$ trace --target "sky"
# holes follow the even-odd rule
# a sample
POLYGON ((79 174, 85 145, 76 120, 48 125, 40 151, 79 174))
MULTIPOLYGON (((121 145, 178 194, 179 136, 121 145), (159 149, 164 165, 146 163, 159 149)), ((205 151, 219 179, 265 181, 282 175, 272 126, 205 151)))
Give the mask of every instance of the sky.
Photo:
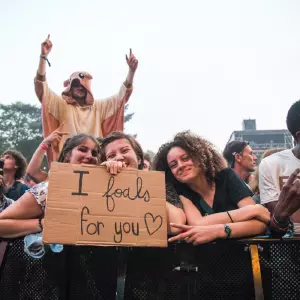
POLYGON ((49 86, 59 94, 63 88, 63 83, 73 71, 84 70, 93 75, 92 91, 97 100, 116 94, 129 71, 124 57, 131 47, 140 63, 135 76, 133 93, 129 101, 129 112, 135 113, 131 121, 125 125, 128 133, 136 133, 144 149, 156 150, 180 131, 190 130, 208 139, 222 151, 233 130, 242 130, 242 119, 255 118, 259 129, 286 129, 285 119, 289 106, 300 98, 300 1, 294 0, 188 0, 184 1, 172 0, 114 0, 108 1, 98 0, 72 1, 54 0, 48 1, 26 0, 0 0, 0 80, 1 84, 0 103, 9 104, 16 101, 39 105, 34 92, 33 80, 39 63, 40 46, 49 33, 54 46, 49 57, 52 66, 46 70, 49 86))

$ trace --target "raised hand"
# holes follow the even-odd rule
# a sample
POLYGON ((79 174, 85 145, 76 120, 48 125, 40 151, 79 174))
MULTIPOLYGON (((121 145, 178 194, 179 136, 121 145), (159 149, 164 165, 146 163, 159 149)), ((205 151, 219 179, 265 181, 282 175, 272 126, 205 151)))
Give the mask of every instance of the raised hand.
POLYGON ((50 34, 48 34, 48 36, 46 40, 41 44, 41 55, 49 56, 47 55, 51 52, 53 44, 52 43, 50 39, 50 34))
POLYGON ((129 58, 126 54, 126 61, 129 67, 130 71, 134 73, 136 70, 138 66, 138 61, 132 52, 132 49, 130 49, 129 58))
POLYGON ((275 217, 278 222, 281 218, 285 218, 289 217, 299 209, 300 209, 300 180, 296 178, 298 176, 300 172, 300 168, 298 168, 291 174, 287 181, 284 185, 279 196, 278 202, 274 210, 274 215, 275 217))
POLYGON ((64 135, 68 135, 70 133, 66 132, 63 132, 61 131, 64 124, 64 121, 60 126, 47 137, 46 137, 44 141, 48 144, 59 143, 64 135))

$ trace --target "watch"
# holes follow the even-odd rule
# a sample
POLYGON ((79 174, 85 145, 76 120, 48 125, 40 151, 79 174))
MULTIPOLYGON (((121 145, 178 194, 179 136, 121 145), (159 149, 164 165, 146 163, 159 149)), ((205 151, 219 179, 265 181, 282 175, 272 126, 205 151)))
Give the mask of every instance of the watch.
POLYGON ((230 238, 232 230, 231 229, 227 224, 224 224, 224 229, 226 233, 227 234, 226 239, 230 238))

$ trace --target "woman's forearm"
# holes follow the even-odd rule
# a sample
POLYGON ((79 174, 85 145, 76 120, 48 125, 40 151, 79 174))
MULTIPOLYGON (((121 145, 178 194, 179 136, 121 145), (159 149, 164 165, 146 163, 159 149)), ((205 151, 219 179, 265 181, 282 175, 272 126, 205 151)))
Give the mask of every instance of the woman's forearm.
POLYGON ((186 224, 186 217, 184 211, 180 208, 176 207, 173 205, 167 202, 166 201, 167 215, 167 221, 168 233, 171 234, 177 234, 180 230, 177 229, 170 226, 170 223, 182 224, 186 224))
POLYGON ((41 228, 39 224, 39 219, 17 220, 8 219, 6 220, 0 220, 0 237, 5 238, 15 238, 24 236, 28 234, 40 232, 41 228))
POLYGON ((207 225, 222 224, 236 222, 241 222, 249 220, 256 218, 259 213, 259 209, 261 209, 256 205, 250 205, 240 208, 226 212, 217 213, 206 216, 203 217, 193 221, 192 225, 203 225, 203 226, 207 225))

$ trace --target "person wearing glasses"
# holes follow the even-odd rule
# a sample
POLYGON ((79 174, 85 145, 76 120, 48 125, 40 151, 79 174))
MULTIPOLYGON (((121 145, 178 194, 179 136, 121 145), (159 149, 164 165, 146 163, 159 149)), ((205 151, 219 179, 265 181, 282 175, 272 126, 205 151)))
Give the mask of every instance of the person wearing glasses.
MULTIPOLYGON (((42 113, 43 133, 44 137, 48 136, 62 124, 64 124, 61 132, 68 132, 71 136, 80 133, 90 134, 97 137, 104 137, 108 135, 113 131, 123 131, 124 127, 124 107, 132 92, 133 79, 138 65, 138 61, 130 49, 129 57, 126 54, 126 60, 129 67, 129 71, 125 81, 116 95, 102 100, 95 100, 91 90, 91 84, 92 76, 86 72, 75 72, 64 83, 65 90, 59 95, 55 94, 48 86, 46 79, 46 63, 51 67, 48 56, 52 49, 52 44, 49 34, 47 38, 41 45, 41 51, 37 73, 35 80, 35 91, 38 98, 42 105, 42 113)), ((55 145, 48 149, 47 154, 48 161, 56 160, 68 136, 64 135, 55 145)))

